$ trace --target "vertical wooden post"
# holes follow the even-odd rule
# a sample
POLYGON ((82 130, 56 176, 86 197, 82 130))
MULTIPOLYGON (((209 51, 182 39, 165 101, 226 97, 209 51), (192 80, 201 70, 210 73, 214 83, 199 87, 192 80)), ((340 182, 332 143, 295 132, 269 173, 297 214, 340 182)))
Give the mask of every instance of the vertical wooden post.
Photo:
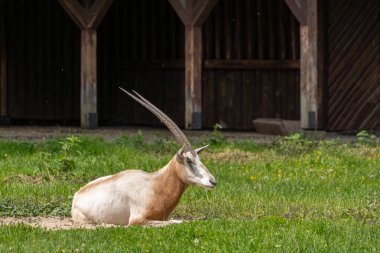
POLYGON ((202 97, 201 99, 202 94, 201 89, 202 78, 201 74, 202 70, 202 28, 198 26, 186 26, 185 29, 185 106, 186 113, 185 120, 185 124, 186 128, 191 129, 201 129, 202 125, 201 120, 201 111, 202 107, 201 103, 202 97))
POLYGON ((59 2, 68 14, 81 30, 81 103, 80 101, 81 109, 81 127, 86 128, 96 128, 98 125, 97 102, 97 34, 96 29, 107 12, 113 1, 114 0, 93 0, 95 1, 85 0, 83 6, 76 0, 58 0, 59 2))
POLYGON ((300 115, 301 128, 312 128, 316 125, 311 124, 309 116, 310 107, 310 101, 308 93, 309 93, 310 84, 308 82, 309 67, 308 60, 308 48, 309 44, 308 35, 308 25, 300 25, 300 51, 301 49, 300 56, 300 67, 301 65, 300 78, 300 115))
POLYGON ((301 52, 300 56, 301 74, 300 95, 301 117, 301 127, 305 129, 311 129, 324 128, 326 124, 324 114, 325 107, 324 105, 326 88, 325 87, 326 80, 325 78, 324 39, 325 41, 324 32, 324 18, 321 12, 323 8, 320 7, 325 0, 307 0, 301 1, 289 0, 285 0, 287 4, 300 23, 300 32, 301 52))
POLYGON ((2 5, 0 6, 1 10, 0 15, 0 116, 7 116, 7 104, 6 97, 7 99, 6 82, 7 78, 6 77, 6 50, 5 31, 5 27, 4 8, 4 4, 5 3, 1 2, 2 5))
POLYGON ((202 129, 202 123, 201 121, 202 117, 202 54, 202 26, 208 16, 208 15, 215 5, 218 0, 204 0, 200 1, 192 0, 168 0, 185 26, 185 128, 190 129, 202 129))
POLYGON ((324 34, 324 18, 321 6, 324 0, 307 0, 306 13, 306 17, 307 27, 301 26, 301 45, 302 51, 306 50, 306 54, 301 52, 301 58, 303 55, 305 59, 301 60, 303 64, 301 64, 301 71, 306 72, 306 77, 301 78, 301 127, 307 129, 320 129, 325 127, 325 108, 324 104, 325 96, 325 82, 326 84, 325 74, 324 49, 325 51, 324 34))
POLYGON ((82 29, 81 32, 81 126, 85 128, 96 128, 98 123, 97 110, 97 59, 96 55, 97 43, 97 34, 96 30, 92 29, 82 29))

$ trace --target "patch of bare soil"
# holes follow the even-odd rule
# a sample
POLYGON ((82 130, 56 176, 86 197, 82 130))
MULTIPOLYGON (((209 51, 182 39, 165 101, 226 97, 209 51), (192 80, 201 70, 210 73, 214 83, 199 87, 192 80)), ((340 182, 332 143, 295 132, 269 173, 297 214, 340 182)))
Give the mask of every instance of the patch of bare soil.
POLYGON ((203 159, 209 159, 215 162, 217 161, 234 162, 249 162, 255 160, 260 160, 261 158, 259 154, 255 153, 248 152, 236 149, 226 149, 221 152, 213 153, 206 153, 202 155, 203 159))
MULTIPOLYGON (((120 226, 109 224, 81 224, 73 222, 70 218, 56 217, 0 217, 0 226, 9 225, 13 225, 22 224, 27 225, 33 227, 39 227, 48 230, 57 230, 80 229, 89 229, 101 228, 124 227, 128 226, 120 226)), ((155 221, 143 226, 146 227, 161 227, 173 224, 178 224, 184 222, 180 220, 169 220, 167 221, 155 221)))
POLYGON ((0 220, 0 226, 7 225, 11 225, 24 224, 33 227, 38 227, 43 228, 49 230, 57 230, 78 229, 94 229, 98 227, 116 227, 115 225, 105 224, 98 225, 92 224, 78 224, 73 222, 70 218, 54 217, 2 217, 0 220))

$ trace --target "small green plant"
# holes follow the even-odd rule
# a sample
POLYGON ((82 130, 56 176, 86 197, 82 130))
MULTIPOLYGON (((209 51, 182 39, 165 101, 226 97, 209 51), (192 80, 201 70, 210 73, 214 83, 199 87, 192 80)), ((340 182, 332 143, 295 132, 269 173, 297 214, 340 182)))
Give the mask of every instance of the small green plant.
POLYGON ((375 135, 374 134, 370 134, 368 131, 364 130, 363 130, 356 134, 358 138, 360 144, 367 144, 365 145, 371 144, 375 144, 377 139, 375 135))
POLYGON ((141 130, 139 130, 141 129, 137 130, 136 134, 131 137, 130 140, 135 146, 142 146, 144 142, 144 138, 141 130))
POLYGON ((294 134, 277 139, 274 143, 273 146, 275 150, 281 153, 288 154, 301 154, 309 152, 319 144, 315 141, 305 138, 303 134, 301 133, 294 133, 294 134))
POLYGON ((225 138, 223 134, 220 130, 222 129, 222 127, 221 125, 216 123, 213 127, 213 131, 209 135, 209 143, 214 144, 220 144, 225 142, 225 138))
POLYGON ((77 149, 79 144, 81 141, 78 137, 74 136, 66 137, 65 141, 59 142, 61 145, 61 149, 59 155, 59 161, 61 162, 62 166, 62 170, 65 172, 72 171, 75 167, 75 160, 73 157, 73 152, 77 152, 75 153, 81 155, 80 151, 77 149))

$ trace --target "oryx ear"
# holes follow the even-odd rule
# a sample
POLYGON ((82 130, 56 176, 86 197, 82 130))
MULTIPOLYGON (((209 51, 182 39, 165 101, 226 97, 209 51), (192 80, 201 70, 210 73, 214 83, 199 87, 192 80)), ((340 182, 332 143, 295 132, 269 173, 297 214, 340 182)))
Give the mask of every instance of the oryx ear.
POLYGON ((183 161, 184 153, 184 146, 177 152, 176 157, 178 161, 183 161))
POLYGON ((204 146, 194 150, 197 154, 199 153, 208 147, 210 145, 206 145, 204 146))

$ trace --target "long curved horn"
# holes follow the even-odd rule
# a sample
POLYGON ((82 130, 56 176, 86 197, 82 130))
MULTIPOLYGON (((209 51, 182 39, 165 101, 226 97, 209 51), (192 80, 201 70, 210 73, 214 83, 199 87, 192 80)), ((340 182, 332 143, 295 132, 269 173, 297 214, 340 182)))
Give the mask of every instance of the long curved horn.
POLYGON ((190 151, 195 157, 196 155, 195 151, 192 148, 190 143, 185 135, 173 121, 165 114, 159 109, 135 91, 132 91, 139 97, 137 97, 120 87, 119 86, 120 89, 132 98, 143 106, 150 111, 162 121, 172 133, 178 142, 183 146, 184 146, 185 151, 190 151))

